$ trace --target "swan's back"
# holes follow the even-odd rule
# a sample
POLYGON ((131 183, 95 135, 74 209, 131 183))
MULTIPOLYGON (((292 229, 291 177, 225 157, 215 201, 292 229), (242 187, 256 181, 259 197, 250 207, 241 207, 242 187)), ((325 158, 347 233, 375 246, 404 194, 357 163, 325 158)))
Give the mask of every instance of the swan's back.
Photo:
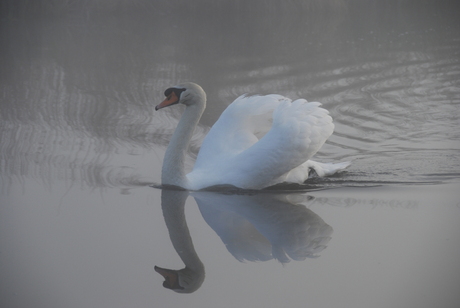
POLYGON ((279 95, 239 97, 224 111, 219 119, 211 129, 204 140, 196 161, 194 169, 188 176, 192 189, 200 189, 211 185, 229 184, 244 188, 260 188, 275 184, 281 181, 288 172, 309 160, 321 147, 333 131, 334 126, 327 110, 320 108, 321 104, 300 99, 294 101, 279 95))

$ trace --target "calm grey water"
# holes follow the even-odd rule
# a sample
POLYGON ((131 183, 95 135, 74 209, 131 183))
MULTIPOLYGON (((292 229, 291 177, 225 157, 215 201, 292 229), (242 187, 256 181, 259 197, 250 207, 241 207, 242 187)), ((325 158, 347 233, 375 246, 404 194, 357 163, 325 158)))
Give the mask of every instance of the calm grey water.
POLYGON ((2 307, 279 307, 286 305, 320 307, 457 307, 459 300, 460 266, 460 118, 460 7, 456 1, 135 1, 35 1, 19 0, 0 3, 0 299, 2 307), (347 172, 325 179, 311 179, 304 185, 258 194, 186 193, 156 189, 149 186, 159 183, 163 154, 181 113, 180 107, 154 111, 165 89, 183 81, 199 82, 208 94, 208 107, 195 133, 187 164, 191 169, 202 139, 223 110, 240 94, 276 94, 322 102, 335 121, 335 132, 314 159, 322 162, 354 160, 347 172), (154 266, 186 272, 187 296, 162 287, 163 277, 154 271, 154 266))

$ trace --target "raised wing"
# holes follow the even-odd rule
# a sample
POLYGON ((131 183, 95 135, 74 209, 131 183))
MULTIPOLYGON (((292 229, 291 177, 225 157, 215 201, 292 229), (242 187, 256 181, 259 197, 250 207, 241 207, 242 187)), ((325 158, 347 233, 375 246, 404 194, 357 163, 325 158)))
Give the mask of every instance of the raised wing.
POLYGON ((193 182, 200 183, 203 187, 221 184, 230 184, 238 187, 258 189, 277 183, 282 176, 310 159, 321 147, 333 131, 334 126, 327 110, 320 107, 320 103, 315 102, 309 103, 305 99, 300 99, 293 102, 286 98, 278 95, 267 95, 269 96, 241 97, 231 104, 212 128, 202 145, 194 170, 189 175, 194 177, 193 182))
POLYGON ((280 103, 288 99, 280 95, 252 96, 247 97, 243 95, 238 98, 231 104, 226 109, 208 133, 203 142, 196 161, 194 169, 201 168, 215 161, 221 162, 242 152, 253 145, 271 129, 273 120, 273 113, 280 103))
POLYGON ((234 167, 228 170, 227 179, 235 178, 239 187, 248 187, 255 188, 264 187, 275 184, 280 177, 308 160, 317 152, 332 133, 334 128, 331 118, 326 110, 319 107, 320 103, 310 103, 302 99, 291 103, 287 101, 280 104, 274 113, 274 121, 271 130, 257 143, 235 157, 228 163, 234 167))

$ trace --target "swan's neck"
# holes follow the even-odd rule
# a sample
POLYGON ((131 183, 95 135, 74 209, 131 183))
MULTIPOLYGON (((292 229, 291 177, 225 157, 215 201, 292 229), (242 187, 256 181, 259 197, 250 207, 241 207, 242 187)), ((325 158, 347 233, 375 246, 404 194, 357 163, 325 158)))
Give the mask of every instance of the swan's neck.
POLYGON ((179 122, 166 151, 162 169, 162 184, 174 185, 187 188, 188 184, 185 172, 185 161, 188 148, 195 129, 205 108, 205 101, 199 103, 187 106, 179 122))

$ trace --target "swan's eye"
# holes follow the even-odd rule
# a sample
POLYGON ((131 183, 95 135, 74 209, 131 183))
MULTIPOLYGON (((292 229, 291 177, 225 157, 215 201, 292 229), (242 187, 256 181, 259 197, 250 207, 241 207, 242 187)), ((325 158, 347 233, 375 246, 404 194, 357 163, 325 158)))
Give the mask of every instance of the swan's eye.
POLYGON ((181 93, 187 90, 184 88, 174 88, 173 90, 177 97, 180 97, 181 93))
POLYGON ((173 88, 169 88, 165 90, 164 95, 169 98, 172 92, 173 92, 173 88))
POLYGON ((184 88, 169 88, 165 90, 164 94, 169 100, 171 95, 174 92, 179 99, 181 94, 181 93, 187 90, 184 88))

